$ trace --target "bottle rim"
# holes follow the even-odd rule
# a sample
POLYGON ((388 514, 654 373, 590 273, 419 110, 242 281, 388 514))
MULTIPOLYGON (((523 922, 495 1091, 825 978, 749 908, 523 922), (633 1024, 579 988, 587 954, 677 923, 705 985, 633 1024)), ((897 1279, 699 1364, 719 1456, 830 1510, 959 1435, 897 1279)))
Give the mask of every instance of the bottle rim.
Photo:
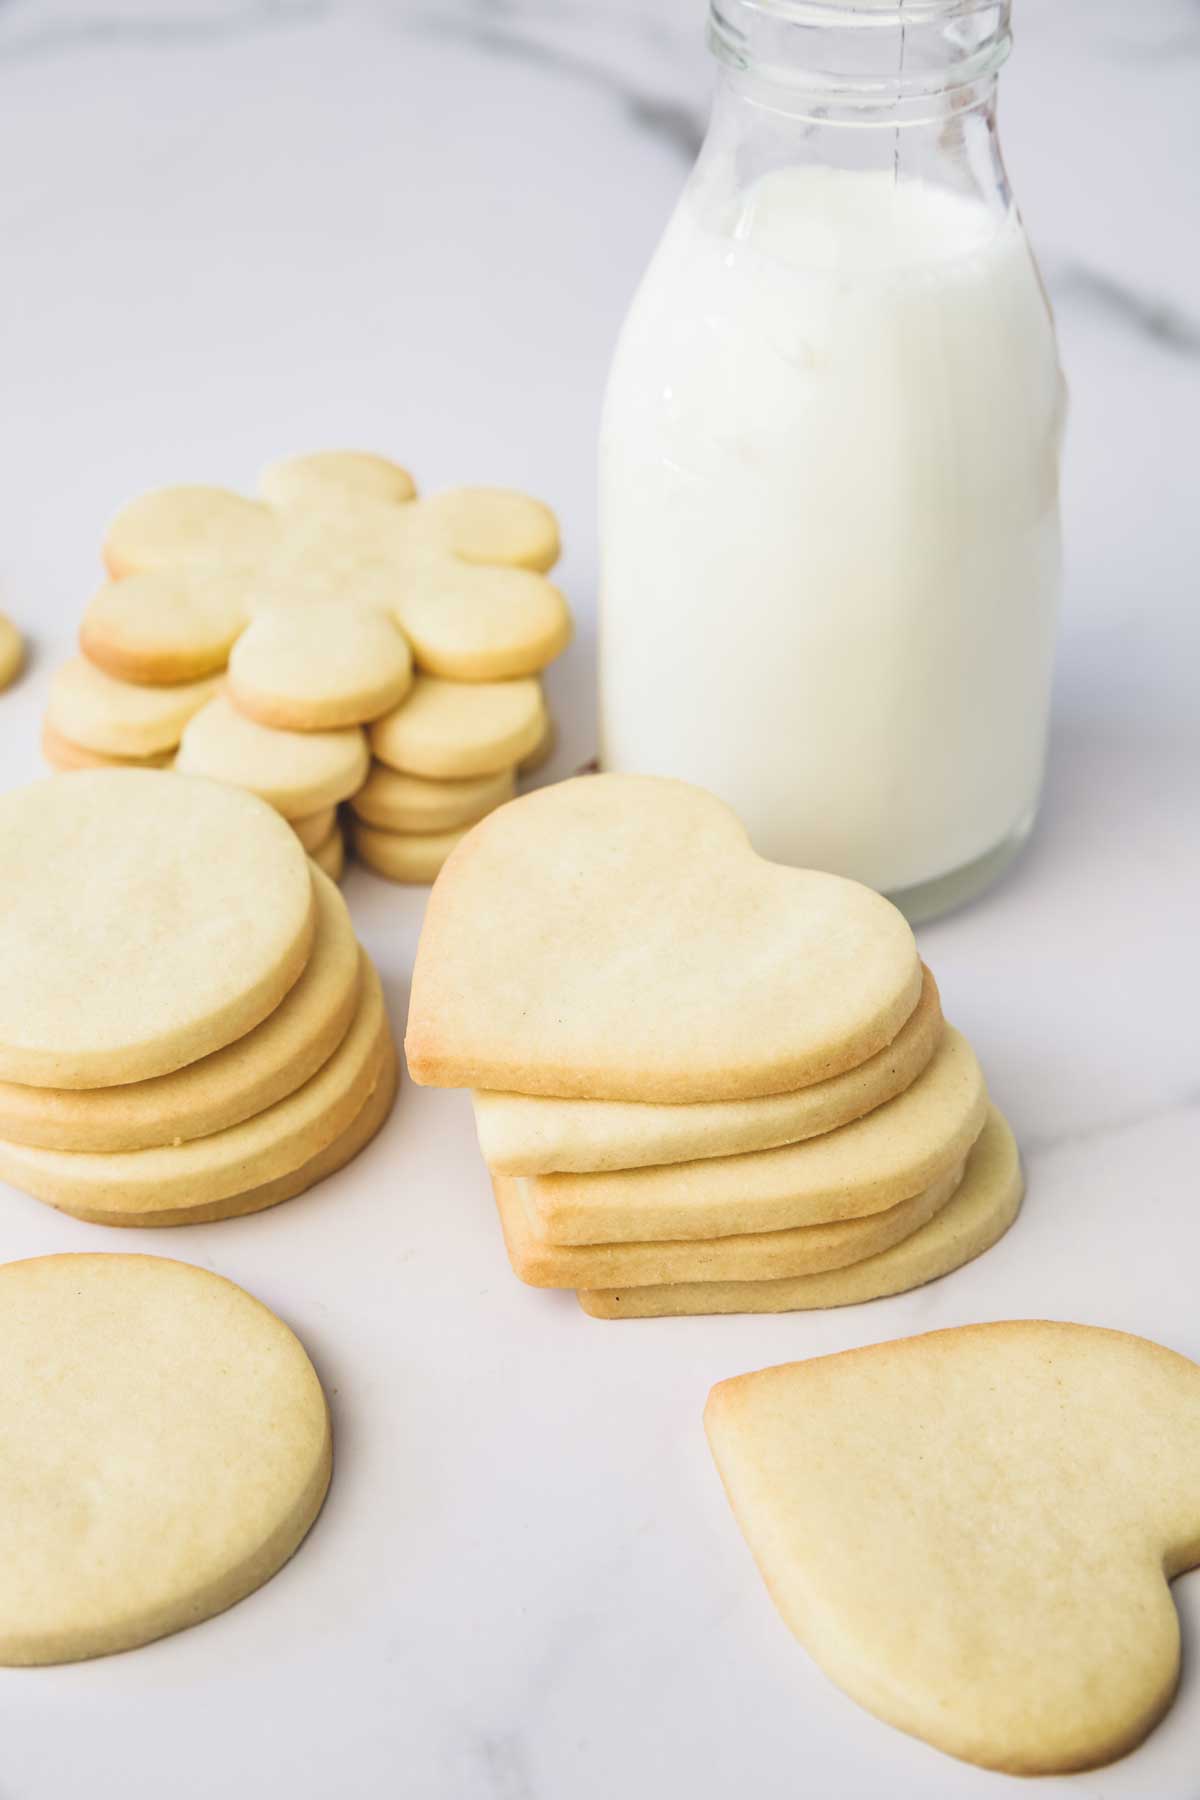
POLYGON ((1010 0, 709 0, 708 44, 718 60, 734 69, 772 82, 805 88, 835 90, 847 99, 859 96, 865 100, 919 98, 979 81, 1001 68, 1011 48, 1010 0), (895 58, 873 60, 874 49, 894 43, 899 47, 895 58), (921 52, 906 62, 905 49, 911 43, 921 52))

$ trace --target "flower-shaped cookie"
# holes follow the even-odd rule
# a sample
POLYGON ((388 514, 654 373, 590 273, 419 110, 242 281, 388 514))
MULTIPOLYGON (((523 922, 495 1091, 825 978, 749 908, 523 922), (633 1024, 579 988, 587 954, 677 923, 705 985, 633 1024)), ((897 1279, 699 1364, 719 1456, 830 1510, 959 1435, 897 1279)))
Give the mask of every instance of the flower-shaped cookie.
POLYGON ((545 575, 560 551, 556 521, 546 506, 517 492, 483 488, 453 488, 420 500, 406 471, 381 458, 350 452, 327 452, 287 459, 265 470, 258 500, 213 487, 191 486, 156 489, 129 503, 113 520, 104 539, 104 560, 113 579, 91 602, 82 628, 88 656, 111 673, 143 682, 178 681, 180 636, 188 640, 187 676, 221 669, 238 630, 261 607, 334 599, 374 606, 391 613, 405 632, 420 669, 460 681, 485 681, 535 674, 562 651, 572 632, 566 600, 545 575), (191 633, 187 621, 201 615, 207 632, 191 633), (195 651, 200 635, 205 643, 198 668, 195 651))

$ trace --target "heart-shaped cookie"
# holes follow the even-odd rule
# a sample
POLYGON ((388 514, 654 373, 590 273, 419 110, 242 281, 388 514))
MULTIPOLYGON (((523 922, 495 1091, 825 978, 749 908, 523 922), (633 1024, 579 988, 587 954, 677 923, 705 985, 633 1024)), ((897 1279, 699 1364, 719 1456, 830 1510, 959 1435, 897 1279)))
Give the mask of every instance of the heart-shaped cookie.
POLYGON ((787 1091, 858 1065, 893 1040, 918 1002, 923 976, 911 930, 896 908, 872 891, 836 876, 774 865, 756 856, 735 813, 703 790, 660 778, 609 774, 578 778, 521 798, 479 823, 449 859, 431 895, 414 972, 407 1049, 414 1080, 425 1084, 493 1088, 572 1098, 684 1102, 742 1098, 787 1091))
POLYGON ((1167 1583, 1200 1560, 1200 1366, 1146 1339, 1077 1324, 1022 1321, 964 1327, 778 1367, 719 1383, 708 1398, 706 1430, 734 1511, 784 1619, 829 1675, 869 1711, 957 1757, 1017 1774, 1060 1772, 1097 1766, 1128 1751, 1152 1728, 1171 1702, 1179 1671, 1179 1626, 1167 1583))

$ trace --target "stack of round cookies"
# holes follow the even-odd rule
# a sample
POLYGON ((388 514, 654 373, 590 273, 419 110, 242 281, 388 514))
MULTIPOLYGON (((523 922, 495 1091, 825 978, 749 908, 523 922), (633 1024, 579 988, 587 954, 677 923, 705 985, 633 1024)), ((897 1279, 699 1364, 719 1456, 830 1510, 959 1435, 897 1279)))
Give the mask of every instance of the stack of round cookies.
POLYGON ((407 1042, 410 1071, 419 1083, 472 1087, 479 1134, 514 1271, 531 1285, 576 1288, 586 1310, 603 1318, 838 1306, 901 1291, 954 1269, 995 1242, 1015 1217, 1023 1190, 1016 1147, 966 1040, 943 1022, 937 988, 899 911, 854 881, 763 862, 729 809, 700 790, 657 778, 604 775, 573 780, 514 802, 477 827, 435 884, 416 961, 407 1042))
POLYGON ((297 1195, 353 1157, 381 1127, 395 1097, 396 1058, 379 978, 357 941, 343 899, 276 814, 256 798, 216 783, 145 770, 98 770, 62 777, 0 797, 0 864, 9 872, 0 923, 0 1177, 62 1211, 115 1226, 193 1223, 260 1210, 297 1195))
POLYGON ((81 652, 54 676, 43 729, 43 753, 58 770, 111 765, 164 766, 225 781, 259 795, 291 823, 309 855, 336 880, 345 860, 337 806, 359 794, 373 769, 365 727, 379 726, 375 770, 385 775, 355 827, 364 861, 399 880, 429 881, 461 829, 511 792, 499 778, 545 742, 547 728, 537 675, 566 646, 572 628, 566 602, 545 574, 558 555, 558 529, 549 509, 521 494, 485 488, 455 488, 418 501, 408 472, 385 459, 352 451, 292 457, 267 468, 258 500, 208 486, 150 491, 121 510, 105 534, 104 557, 110 577, 88 606, 80 633, 81 652), (388 771, 416 776, 420 791, 379 796, 388 771), (397 722, 412 707, 416 726, 397 722))

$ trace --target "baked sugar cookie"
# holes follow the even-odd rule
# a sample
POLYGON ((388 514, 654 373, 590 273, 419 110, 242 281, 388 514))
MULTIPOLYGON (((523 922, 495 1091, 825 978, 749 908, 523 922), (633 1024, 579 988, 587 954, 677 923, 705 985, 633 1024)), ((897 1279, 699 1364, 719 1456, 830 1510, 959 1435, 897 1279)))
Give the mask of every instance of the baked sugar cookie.
POLYGON ((115 678, 142 684, 179 684, 217 673, 225 668, 231 648, 248 620, 245 577, 221 571, 149 572, 106 583, 89 602, 80 629, 80 646, 90 662, 115 678))
POLYGON ((215 486, 185 485, 158 489, 146 493, 124 506, 110 523, 103 541, 103 559, 110 574, 117 578, 148 571, 203 567, 228 569, 254 566, 272 549, 280 529, 271 508, 215 486))
POLYGON ((356 821, 351 826, 353 848, 358 859, 375 872, 398 883, 420 885, 433 883, 448 857, 465 835, 469 827, 440 833, 408 834, 381 831, 356 821))
POLYGON ((651 777, 608 774, 570 780, 522 797, 481 821, 446 867, 430 900, 416 960, 407 1041, 409 1068, 419 1083, 486 1088, 569 1098, 691 1103, 785 1092, 856 1067, 892 1041, 918 1002, 923 978, 911 930, 898 911, 878 894, 837 876, 777 866, 757 857, 736 814, 701 789, 651 777))
POLYGON ((247 789, 267 802, 286 818, 299 817, 333 804, 354 793, 364 780, 370 763, 366 739, 359 726, 330 731, 282 731, 262 725, 242 715, 225 695, 218 695, 188 722, 175 763, 178 770, 247 789))
POLYGON ((277 460, 265 469, 260 481, 260 492, 263 499, 277 506, 292 507, 316 500, 328 505, 331 497, 339 494, 368 496, 383 501, 401 504, 415 498, 416 486, 410 473, 389 459, 369 453, 350 451, 327 451, 292 456, 277 460))
POLYGON ((921 1229, 867 1260, 822 1273, 774 1280, 728 1280, 582 1291, 577 1296, 585 1312, 601 1318, 656 1317, 743 1313, 771 1313, 830 1308, 858 1304, 905 1292, 957 1270, 990 1248, 1007 1231, 1019 1211, 1023 1190, 1018 1151, 1006 1122, 994 1108, 967 1161, 964 1177, 950 1200, 921 1229))
POLYGON ((214 697, 219 683, 213 678, 165 686, 139 685, 114 678, 80 655, 60 666, 52 677, 45 716, 48 726, 63 739, 108 756, 140 759, 174 751, 189 720, 214 697))
POLYGON ((506 680, 536 674, 564 650, 573 636, 570 610, 560 590, 543 576, 526 569, 473 565, 457 557, 433 553, 419 541, 407 548, 393 589, 387 594, 392 610, 413 647, 417 662, 426 673, 466 682, 506 680))
POLYGON ((333 729, 370 721, 398 705, 413 685, 412 659, 408 644, 394 620, 382 612, 333 601, 258 609, 230 655, 228 693, 239 711, 267 726, 298 731, 333 729))
POLYGON ((918 1078, 895 1099, 837 1130, 771 1150, 623 1171, 581 1174, 562 1173, 524 1178, 527 1198, 539 1230, 551 1243, 586 1244, 679 1238, 700 1239, 834 1222, 879 1212, 925 1188, 963 1160, 982 1129, 988 1108, 984 1078, 973 1050, 962 1035, 948 1026, 933 1056, 918 1078))
POLYGON ((85 769, 130 767, 139 768, 162 768, 173 762, 174 750, 145 757, 118 757, 90 750, 63 737, 47 720, 43 720, 41 742, 43 758, 52 769, 63 772, 85 769))
POLYGON ((538 1235, 522 1177, 494 1177, 493 1185, 510 1262, 519 1279, 532 1286, 562 1288, 640 1287, 676 1283, 768 1280, 838 1269, 874 1256, 918 1231, 947 1203, 961 1182, 962 1167, 950 1171, 924 1190, 875 1215, 827 1224, 711 1239, 586 1245, 552 1245, 538 1235))
POLYGON ((346 858, 344 836, 340 826, 335 824, 327 838, 310 853, 312 859, 319 869, 333 882, 340 881, 344 872, 346 858))
POLYGON ((542 737, 546 724, 540 685, 534 678, 501 682, 457 682, 419 675, 408 698, 371 727, 370 740, 375 757, 399 772, 437 779, 463 779, 511 769, 542 737))
POLYGON ((930 1061, 943 1036, 943 1018, 934 977, 926 967, 920 1002, 891 1043, 858 1067, 790 1093, 749 1100, 684 1105, 557 1099, 477 1090, 473 1096, 476 1125, 483 1157, 492 1173, 516 1175, 622 1170, 767 1150, 827 1133, 867 1114, 907 1089, 930 1061))
POLYGON ((73 1661, 130 1649, 209 1618, 263 1585, 295 1551, 320 1511, 331 1473, 331 1426, 321 1384, 303 1348, 289 1328, 244 1290, 205 1269, 157 1257, 109 1254, 46 1256, 0 1266, 0 1436, 6 1448, 0 1483, 0 1664, 19 1666, 73 1661))
POLYGON ((0 613, 0 692, 8 687, 16 678, 24 663, 24 641, 16 625, 4 614, 0 613))
POLYGON ((556 721, 547 713, 542 739, 521 761, 518 766, 518 772, 522 777, 539 772, 550 760, 558 747, 559 733, 556 721))
POLYGON ((331 881, 318 874, 314 883, 317 911, 313 949, 302 974, 277 1007, 249 1033, 208 1056, 165 1075, 113 1087, 73 1090, 0 1082, 0 1139, 56 1150, 112 1152, 183 1143, 224 1129, 260 1112, 300 1087, 325 1064, 344 1038, 356 1011, 360 986, 360 953, 345 903, 331 881))
POLYGON ((513 769, 456 781, 439 781, 401 773, 375 761, 365 784, 351 800, 351 809, 361 822, 385 831, 422 834, 452 831, 473 823, 513 797, 516 786, 513 769))
POLYGON ((246 1209, 242 1202, 254 1189, 287 1175, 331 1145, 351 1123, 381 1079, 392 1046, 379 978, 369 963, 364 966, 358 1010, 346 1036, 325 1065, 300 1088, 257 1115, 218 1132, 180 1144, 109 1154, 48 1150, 0 1140, 0 1177, 53 1207, 94 1223, 144 1226, 201 1222, 237 1216, 246 1209))
POLYGON ((233 789, 157 770, 83 770, 0 795, 0 867, 8 872, 0 915, 0 1080, 73 1088, 110 1086, 157 1076, 207 1055, 249 1032, 279 1004, 299 976, 310 954, 316 917, 311 869, 292 831, 263 804, 233 789))
POLYGON ((315 849, 327 842, 337 823, 337 806, 329 805, 312 813, 293 818, 289 821, 303 848, 311 854, 315 849))
POLYGON ((557 520, 551 510, 542 503, 520 492, 500 488, 466 486, 448 489, 424 498, 420 508, 422 530, 429 530, 457 556, 469 562, 513 566, 543 572, 551 568, 558 559, 561 549, 557 520))
MULTIPOLYGON (((896 1727, 970 1762, 1014 1774, 1063 1774, 1108 1763, 1140 1742, 1171 1704, 1179 1674, 1181 1632, 1167 1583, 1200 1559, 1200 1366, 1151 1341, 1095 1327, 1041 1320, 964 1326, 744 1375, 714 1387, 704 1414, 708 1436, 731 1506, 784 1620, 827 1674, 865 1708, 896 1727)), ((1129 1791, 1156 1791, 1135 1777, 1129 1791)))

